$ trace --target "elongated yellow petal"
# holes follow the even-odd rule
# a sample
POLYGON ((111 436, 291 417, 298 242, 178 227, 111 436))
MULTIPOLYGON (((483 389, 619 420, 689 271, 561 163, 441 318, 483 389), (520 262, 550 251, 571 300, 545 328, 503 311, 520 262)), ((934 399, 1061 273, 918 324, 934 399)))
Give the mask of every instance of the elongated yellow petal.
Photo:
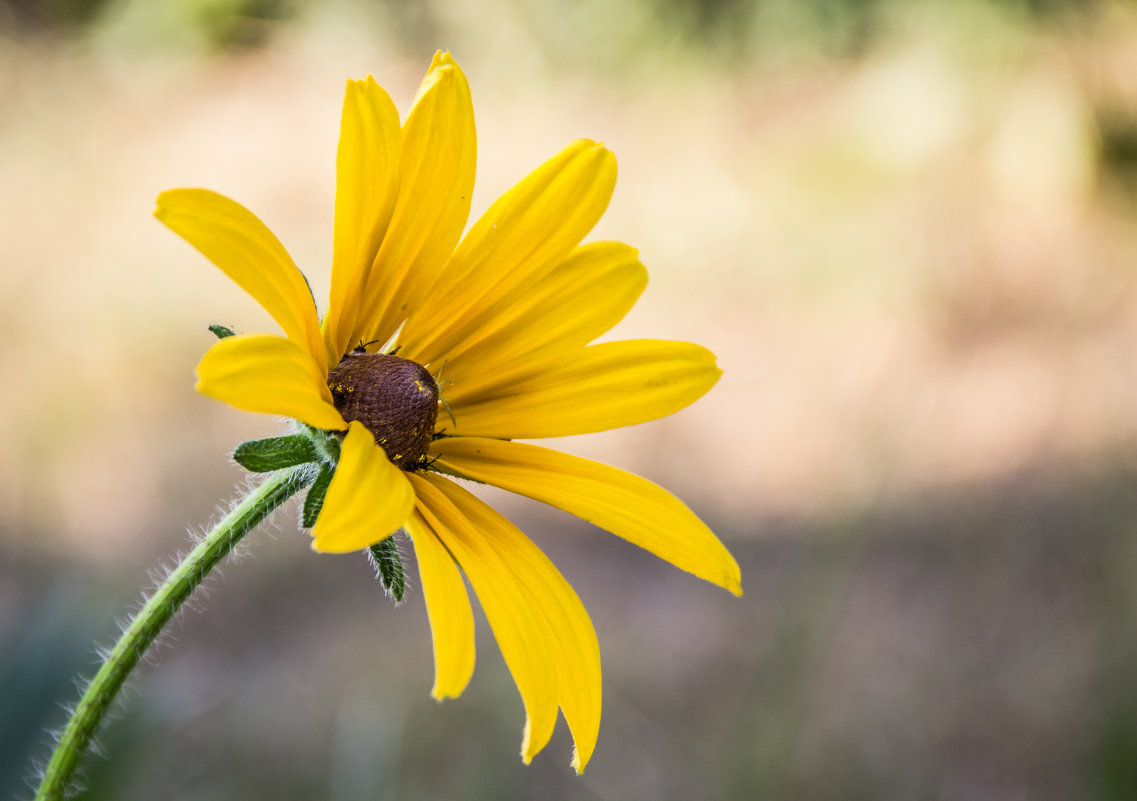
POLYGON ((384 539, 405 525, 410 520, 414 505, 414 492, 403 471, 390 462, 382 448, 376 445, 372 434, 359 422, 351 421, 341 448, 340 459, 312 533, 312 550, 333 553, 343 553, 363 549, 384 539))
POLYGON ((417 500, 416 508, 465 572, 479 599, 508 667, 521 694, 527 717, 522 746, 522 757, 527 762, 548 743, 556 723, 558 682, 545 645, 545 624, 536 613, 530 600, 518 590, 516 581, 502 561, 500 556, 440 490, 423 476, 411 473, 409 477, 414 488, 417 500))
POLYGON ((337 159, 337 176, 334 229, 334 246, 329 307, 324 320, 324 335, 330 365, 335 365, 356 343, 352 341, 362 293, 381 243, 388 229, 400 185, 402 141, 398 113, 389 96, 369 75, 365 80, 348 81, 344 99, 337 159))
POLYGON ((202 189, 177 189, 164 192, 157 199, 156 217, 196 248, 259 302, 280 325, 288 339, 307 350, 320 369, 326 374, 327 364, 314 302, 306 280, 277 238, 256 216, 239 204, 217 193, 202 189))
POLYGON ((292 341, 274 335, 241 335, 219 340, 207 351, 197 366, 198 383, 195 388, 200 392, 244 410, 287 416, 323 429, 344 429, 346 425, 334 405, 323 374, 309 352, 292 341))
POLYGON ((575 748, 573 765, 579 772, 584 769, 594 749, 599 729, 602 703, 602 686, 599 647, 595 632, 587 612, 573 589, 543 552, 513 524, 459 485, 439 476, 428 476, 428 480, 445 495, 499 555, 503 564, 513 576, 519 590, 526 593, 545 623, 546 645, 550 650, 559 681, 558 700, 574 738, 575 748))
POLYGON ((503 299, 545 277, 588 233, 606 210, 616 181, 616 164, 613 155, 602 146, 587 140, 577 140, 522 180, 490 207, 459 244, 424 304, 408 318, 399 340, 408 356, 425 365, 444 360, 451 348, 476 334, 503 299))
POLYGON ((532 287, 517 293, 498 305, 480 333, 480 338, 457 344, 450 350, 443 372, 447 379, 459 385, 467 378, 499 369, 521 357, 540 352, 549 355, 577 350, 614 326, 631 308, 647 285, 648 277, 635 249, 618 242, 599 242, 578 247, 544 279, 532 287))
POLYGON ((680 500, 650 481, 609 466, 534 445, 483 438, 455 437, 437 440, 431 447, 440 465, 460 475, 545 502, 591 522, 643 548, 669 562, 740 596, 742 592, 739 565, 718 539, 680 500))
POLYGON ((525 702, 529 718, 521 754, 527 763, 543 747, 551 734, 558 704, 563 710, 576 744, 573 765, 583 771, 594 749, 601 713, 601 675, 598 643, 590 619, 574 591, 548 559, 521 531, 465 490, 445 478, 429 475, 412 477, 425 518, 434 517, 444 528, 437 531, 466 573, 477 594, 525 702))
POLYGON ((414 545, 425 600, 431 627, 435 665, 435 682, 431 694, 438 700, 458 697, 466 687, 473 673, 475 662, 474 620, 466 588, 458 567, 449 552, 420 513, 416 512, 406 526, 414 545))
POLYGON ((389 233, 383 242, 362 299, 357 338, 365 342, 385 342, 422 299, 459 240, 469 215, 476 165, 476 135, 470 89, 464 74, 449 53, 437 52, 423 82, 413 108, 403 128, 402 181, 389 233))
POLYGON ((650 340, 627 340, 593 345, 571 354, 537 355, 506 368, 484 374, 448 388, 445 394, 456 419, 456 427, 448 417, 439 417, 438 428, 462 435, 517 439, 555 437, 589 433, 645 422, 671 414, 694 402, 712 387, 721 374, 712 352, 691 343, 650 340))

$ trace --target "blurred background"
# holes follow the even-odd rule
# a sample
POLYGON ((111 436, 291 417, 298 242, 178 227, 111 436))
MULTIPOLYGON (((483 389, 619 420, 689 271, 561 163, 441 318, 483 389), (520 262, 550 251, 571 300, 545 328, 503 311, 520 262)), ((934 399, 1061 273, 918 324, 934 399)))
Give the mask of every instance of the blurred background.
POLYGON ((1137 3, 1048 0, 484 0, 410 3, 295 0, 0 0, 0 396, 0 795, 30 798, 27 781, 85 677, 159 564, 170 562, 246 480, 226 456, 239 441, 281 431, 279 422, 235 411, 193 393, 193 366, 212 340, 207 323, 275 331, 254 302, 150 216, 157 192, 175 186, 208 186, 243 202, 269 224, 326 299, 339 113, 345 79, 373 73, 405 113, 435 48, 451 48, 472 84, 480 139, 474 213, 573 137, 602 139, 620 159, 618 190, 595 235, 637 245, 653 282, 616 335, 691 339, 714 349, 726 374, 694 407, 660 422, 554 444, 644 474, 672 489, 712 525, 742 563, 746 595, 738 600, 570 517, 498 494, 489 497, 547 551, 580 593, 598 629, 605 669, 605 715, 596 756, 584 777, 573 776, 565 726, 529 768, 518 759, 523 707, 484 621, 479 618, 479 668, 462 699, 434 703, 429 630, 413 564, 407 601, 395 608, 362 558, 313 555, 290 507, 210 579, 131 683, 87 770, 91 799, 1137 799, 1137 3))

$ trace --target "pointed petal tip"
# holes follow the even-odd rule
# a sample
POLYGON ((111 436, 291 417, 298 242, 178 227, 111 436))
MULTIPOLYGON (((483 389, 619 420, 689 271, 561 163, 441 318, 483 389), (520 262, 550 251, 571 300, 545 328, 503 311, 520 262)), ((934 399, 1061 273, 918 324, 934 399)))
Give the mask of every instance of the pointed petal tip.
MULTIPOLYGON (((375 543, 360 545, 359 541, 349 540, 344 540, 340 537, 328 536, 318 536, 314 535, 310 544, 312 551, 324 554, 344 554, 362 552, 375 543)), ((387 537, 383 537, 375 542, 381 541, 387 537)))
POLYGON ((158 219, 164 222, 168 216, 172 213, 173 208, 177 203, 179 196, 183 196, 195 190, 184 188, 174 188, 165 190, 158 194, 155 200, 155 207, 152 214, 158 219))
POLYGON ((582 775, 590 761, 595 749, 599 732, 599 720, 596 720, 596 727, 587 732, 584 739, 577 737, 575 731, 570 765, 578 775, 582 775))
POLYGON ((431 64, 428 72, 433 70, 441 66, 448 66, 459 67, 449 50, 439 48, 436 51, 432 58, 431 64))
POLYGON ((457 67, 457 63, 449 50, 443 50, 439 49, 436 53, 434 64, 441 65, 445 65, 457 67))
MULTIPOLYGON (((535 756, 542 751, 547 741, 547 736, 545 743, 541 743, 535 742, 532 736, 531 722, 527 712, 523 730, 523 738, 521 746, 520 755, 524 765, 529 765, 535 756)), ((551 737, 551 730, 549 734, 551 737)))
MULTIPOLYGON (((338 533, 328 536, 314 535, 310 547, 315 552, 325 554, 344 554, 360 552, 376 543, 361 544, 363 540, 353 538, 349 536, 345 537, 342 533, 338 533)), ((387 537, 382 537, 375 541, 380 541, 387 537)))
POLYGON ((568 151, 576 158, 588 157, 603 161, 611 161, 614 168, 615 164, 615 155, 601 142, 588 138, 583 137, 572 140, 562 152, 568 151))
POLYGON ((472 669, 460 686, 453 686, 445 687, 439 685, 436 674, 436 681, 430 692, 431 696, 436 702, 440 703, 448 699, 458 699, 464 691, 472 675, 472 669))
POLYGON ((535 750, 531 750, 531 731, 530 722, 527 715, 523 730, 523 738, 521 746, 520 755, 524 765, 529 765, 533 757, 539 749, 535 750))
POLYGON ((159 193, 155 200, 156 207, 155 214, 166 213, 181 202, 192 200, 209 199, 214 196, 226 200, 228 199, 214 191, 197 187, 178 187, 164 190, 159 193))
POLYGON ((586 759, 582 761, 575 745, 574 745, 572 757, 570 764, 578 776, 582 775, 587 765, 588 760, 586 759))
POLYGON ((344 544, 336 542, 332 538, 319 536, 313 536, 310 544, 310 548, 314 553, 325 554, 344 554, 360 552, 365 550, 368 546, 360 546, 356 543, 352 543, 344 544))
POLYGON ((743 590, 741 580, 741 571, 737 562, 731 554, 723 547, 723 554, 728 561, 723 567, 723 571, 721 576, 718 580, 710 579, 714 583, 737 597, 743 597, 743 590))
POLYGON ((344 547, 340 545, 329 544, 325 538, 313 537, 310 546, 311 550, 316 553, 327 554, 343 554, 358 551, 363 549, 356 547, 344 547))
POLYGON ((415 106, 429 90, 442 91, 454 91, 455 83, 463 87, 464 93, 468 94, 469 90, 465 75, 461 68, 451 56, 448 51, 438 51, 428 69, 414 101, 415 106))
POLYGON ((616 159, 615 155, 603 142, 585 139, 584 141, 589 143, 588 150, 595 155, 597 159, 611 163, 614 170, 616 163, 616 159))

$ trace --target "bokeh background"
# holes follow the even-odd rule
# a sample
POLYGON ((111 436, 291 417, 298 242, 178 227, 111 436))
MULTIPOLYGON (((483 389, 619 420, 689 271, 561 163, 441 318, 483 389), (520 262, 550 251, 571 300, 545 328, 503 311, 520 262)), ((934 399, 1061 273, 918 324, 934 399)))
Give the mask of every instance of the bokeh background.
POLYGON ((488 629, 479 618, 479 669, 462 699, 434 703, 429 631, 413 564, 407 601, 396 609, 362 557, 314 556, 288 509, 208 582, 136 677, 88 765, 89 799, 1128 799, 1137 797, 1137 12, 1134 2, 930 0, 480 0, 418 3, 293 0, 5 0, 0 3, 0 636, 0 795, 20 797, 74 694, 158 564, 170 561, 246 480, 226 456, 239 441, 280 431, 279 422, 230 410, 193 393, 193 366, 212 340, 207 323, 274 331, 255 303, 150 216, 156 194, 169 186, 209 186, 242 201, 269 223, 326 298, 338 119, 344 79, 373 73, 405 112, 435 47, 451 48, 471 79, 478 118, 479 174, 473 214, 573 137, 602 139, 618 155, 621 181, 595 236, 635 243, 653 281, 617 334, 696 340, 717 352, 725 376, 707 398, 665 421, 562 443, 565 449, 635 470, 673 489, 713 526, 742 563, 746 595, 738 600, 570 517, 498 494, 491 497, 551 555, 582 596, 598 629, 605 669, 605 715, 597 754, 584 777, 572 775, 565 726, 529 768, 516 757, 524 711, 488 629))

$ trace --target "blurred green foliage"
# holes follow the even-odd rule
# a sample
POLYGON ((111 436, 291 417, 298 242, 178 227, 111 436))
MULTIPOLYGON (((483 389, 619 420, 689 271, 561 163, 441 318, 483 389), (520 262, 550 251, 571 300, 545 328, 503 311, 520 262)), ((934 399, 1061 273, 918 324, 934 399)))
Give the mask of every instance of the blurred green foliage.
POLYGON ((1098 111, 1096 118, 1099 137, 1099 157, 1103 172, 1123 190, 1130 197, 1137 198, 1137 109, 1106 107, 1098 111))
POLYGON ((3 0, 0 4, 0 22, 6 23, 17 30, 30 31, 47 31, 68 32, 96 22, 105 8, 113 0, 3 0))
POLYGON ((271 24, 295 19, 300 6, 298 0, 179 0, 167 3, 150 3, 133 0, 3 0, 0 4, 0 24, 6 23, 16 33, 46 33, 66 35, 76 35, 105 23, 111 18, 140 16, 154 23, 151 32, 159 37, 158 45, 163 35, 184 37, 188 33, 199 37, 217 49, 235 49, 263 45, 268 38, 271 24))
MULTIPOLYGON (((542 48, 553 54, 564 49, 567 41, 575 44, 565 58, 581 59, 580 45, 617 45, 635 51, 660 40, 723 62, 787 48, 812 47, 830 55, 855 55, 869 45, 888 25, 898 6, 912 5, 889 0, 634 0, 613 4, 595 0, 528 0, 500 9, 492 2, 473 5, 490 14, 503 11, 520 19, 542 48)), ((346 1, 328 4, 310 0, 178 0, 158 4, 147 0, 0 0, 0 21, 18 32, 76 32, 117 19, 146 19, 151 44, 176 43, 190 37, 207 42, 211 48, 230 49, 264 45, 276 24, 302 21, 330 5, 351 12, 412 50, 434 46, 445 37, 449 17, 446 3, 385 0, 369 3, 346 1)), ((1094 14, 1102 3, 1073 0, 990 0, 978 3, 1035 21, 1074 21, 1094 14)), ((946 0, 919 5, 970 5, 946 0)))

